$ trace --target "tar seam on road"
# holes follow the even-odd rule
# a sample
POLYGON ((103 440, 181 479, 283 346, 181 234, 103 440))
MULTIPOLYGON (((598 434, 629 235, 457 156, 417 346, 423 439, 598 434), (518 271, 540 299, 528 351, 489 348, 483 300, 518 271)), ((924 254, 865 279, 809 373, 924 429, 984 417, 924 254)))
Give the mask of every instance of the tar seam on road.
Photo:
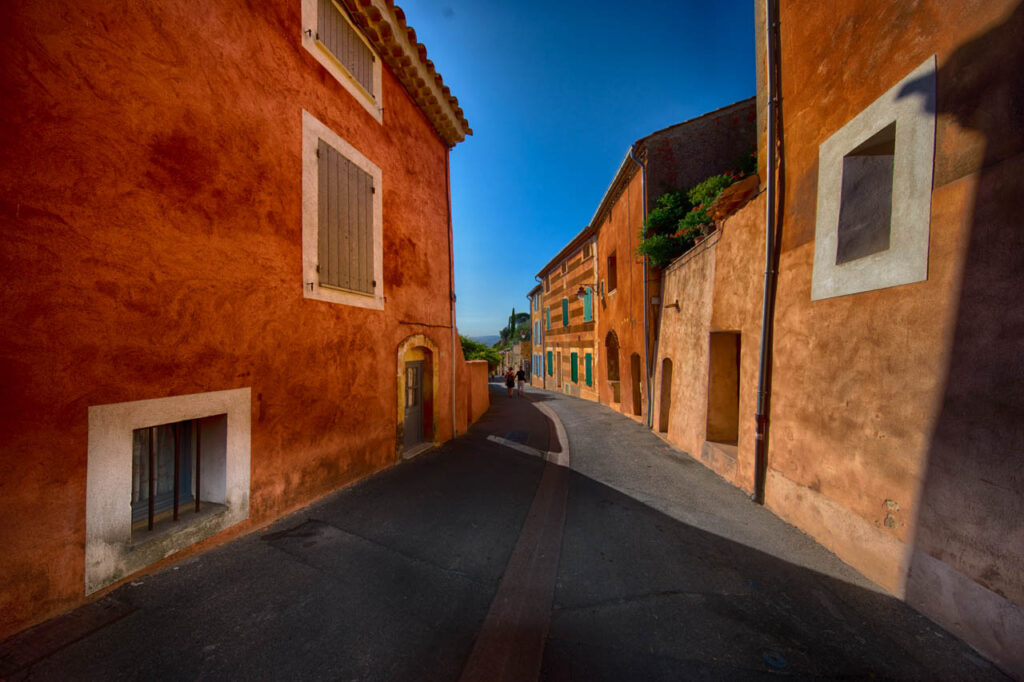
MULTIPOLYGON (((460 677, 460 682, 491 682, 536 680, 539 675, 549 626, 565 518, 569 479, 567 438, 563 427, 554 412, 548 408, 543 410, 555 425, 561 447, 560 453, 545 453, 529 448, 547 460, 542 477, 522 530, 511 555, 493 601, 460 677)), ((527 447, 510 441, 501 444, 518 449, 527 447)))

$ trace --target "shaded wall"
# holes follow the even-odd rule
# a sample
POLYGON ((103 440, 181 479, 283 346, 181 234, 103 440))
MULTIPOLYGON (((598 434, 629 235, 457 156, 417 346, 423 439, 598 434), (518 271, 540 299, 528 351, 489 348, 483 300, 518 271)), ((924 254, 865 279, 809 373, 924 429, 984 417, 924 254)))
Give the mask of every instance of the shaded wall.
POLYGON ((489 376, 487 360, 466 361, 467 373, 465 391, 469 424, 475 423, 489 408, 489 399, 488 380, 489 376))
POLYGON ((8 5, 1 9, 0 74, 0 260, 3 264, 0 415, 1 547, 0 637, 82 602, 87 410, 92 405, 246 387, 253 392, 250 520, 199 546, 204 547, 259 526, 340 486, 393 464, 396 420, 395 353, 403 338, 422 332, 441 349, 437 439, 451 438, 451 352, 445 146, 386 67, 383 80, 384 125, 377 124, 300 46, 299 2, 264 3, 257 12, 225 2, 191 6, 82 1, 56 12, 44 5, 8 5), (303 299, 301 257, 301 113, 305 108, 383 169, 384 311, 372 311, 303 299))
POLYGON ((781 7, 782 124, 785 143, 781 266, 778 290, 767 497, 770 508, 816 537, 845 560, 1017 674, 1024 676, 1021 642, 1024 634, 1024 530, 1024 485, 1020 455, 1024 448, 1021 311, 1018 286, 1024 266, 1019 215, 1024 127, 1024 87, 1017 64, 1024 33, 1019 2, 892 3, 843 2, 841 15, 831 6, 781 7), (938 58, 936 135, 927 281, 812 302, 810 292, 813 258, 819 144, 933 53, 938 58))

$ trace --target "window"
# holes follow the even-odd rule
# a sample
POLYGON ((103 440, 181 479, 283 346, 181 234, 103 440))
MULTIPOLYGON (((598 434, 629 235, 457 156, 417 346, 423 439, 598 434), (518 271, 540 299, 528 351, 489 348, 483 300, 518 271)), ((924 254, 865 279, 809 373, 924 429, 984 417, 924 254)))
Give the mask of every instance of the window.
POLYGON ((381 194, 382 174, 377 166, 307 112, 303 112, 303 282, 304 297, 366 308, 383 309, 382 254, 382 211, 381 194))
POLYGON ((303 46, 378 122, 382 123, 381 95, 382 83, 381 62, 366 39, 354 25, 343 7, 335 0, 302 0, 303 46))
POLYGON ((932 56, 820 145, 814 259, 811 300, 818 300, 927 280, 927 272, 935 125, 935 60, 932 56))
POLYGON ((533 298, 533 310, 535 311, 539 310, 539 304, 540 296, 536 294, 533 298))
POLYGON ((547 361, 548 375, 551 376, 553 375, 553 353, 549 350, 547 353, 547 361))
POLYGON ((551 329, 551 324, 550 307, 547 307, 545 312, 546 314, 546 329, 549 330, 551 329))
POLYGON ((590 241, 589 241, 584 244, 582 254, 582 258, 585 259, 589 258, 592 254, 592 245, 590 241))
POLYGON ((585 376, 585 382, 588 387, 590 387, 593 385, 592 380, 592 356, 589 352, 584 354, 585 376))
POLYGON ((85 593, 90 593, 246 519, 249 513, 251 394, 249 388, 89 407, 86 506, 85 593))
POLYGON ((616 253, 614 252, 607 258, 607 277, 608 291, 611 292, 617 290, 617 276, 616 253))
POLYGON ((571 352, 570 357, 570 363, 571 381, 574 383, 578 383, 578 352, 571 352))
POLYGON ((563 327, 568 326, 569 324, 569 303, 567 298, 562 298, 562 313, 563 327))
POLYGON ((550 275, 544 278, 544 289, 545 293, 549 292, 550 290, 550 275))
POLYGON ((563 261, 560 266, 560 273, 564 275, 567 271, 567 261, 563 261))
POLYGON ((585 289, 584 304, 584 322, 593 321, 592 310, 592 291, 589 287, 585 289))

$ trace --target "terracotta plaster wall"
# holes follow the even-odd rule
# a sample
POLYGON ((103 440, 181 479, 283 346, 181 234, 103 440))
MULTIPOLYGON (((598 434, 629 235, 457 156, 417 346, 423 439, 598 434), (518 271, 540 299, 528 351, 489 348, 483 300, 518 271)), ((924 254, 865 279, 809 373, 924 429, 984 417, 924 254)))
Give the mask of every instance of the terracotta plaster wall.
POLYGON ((379 124, 300 46, 299 2, 263 2, 258 11, 225 2, 185 5, 84 1, 55 10, 46 4, 6 4, 1 10, 0 204, 3 334, 0 338, 0 486, 0 547, 0 637, 82 602, 88 406, 244 387, 253 392, 250 520, 202 544, 201 548, 249 530, 351 481, 393 464, 396 416, 395 353, 402 339, 420 332, 432 338, 441 352, 438 439, 451 438, 451 352, 445 146, 387 69, 383 78, 384 125, 379 124), (382 168, 385 310, 374 311, 303 299, 301 272, 301 114, 306 109, 382 168))
POLYGON ((784 215, 773 368, 768 503, 776 512, 815 536, 849 563, 956 632, 1015 674, 1024 676, 1021 642, 1024 635, 1024 483, 1019 458, 1024 449, 1024 390, 1020 385, 1023 323, 1019 295, 1020 274, 1024 269, 1019 207, 1024 171, 1024 87, 1016 59, 1024 32, 1024 10, 1017 1, 884 3, 865 0, 835 6, 781 3, 782 120, 785 143, 784 215), (936 135, 927 281, 812 302, 810 296, 814 243, 818 145, 933 53, 938 57, 936 135))
MULTIPOLYGON (((602 224, 597 228, 598 280, 604 282, 604 295, 600 300, 597 318, 597 345, 604 361, 597 375, 600 402, 607 404, 630 416, 634 416, 632 400, 630 357, 634 352, 641 357, 641 414, 646 416, 646 379, 643 375, 642 366, 644 354, 644 269, 642 259, 636 256, 639 231, 643 221, 642 174, 637 170, 629 179, 627 185, 614 201, 602 224), (621 402, 615 404, 607 377, 607 367, 605 339, 610 331, 618 337, 621 402), (616 253, 617 287, 616 291, 608 291, 608 256, 616 253)), ((660 275, 652 272, 650 276, 650 295, 656 295, 660 275)))
POLYGON ((467 369, 467 412, 470 425, 478 420, 489 408, 489 395, 488 384, 489 374, 487 360, 474 360, 465 362, 467 369))

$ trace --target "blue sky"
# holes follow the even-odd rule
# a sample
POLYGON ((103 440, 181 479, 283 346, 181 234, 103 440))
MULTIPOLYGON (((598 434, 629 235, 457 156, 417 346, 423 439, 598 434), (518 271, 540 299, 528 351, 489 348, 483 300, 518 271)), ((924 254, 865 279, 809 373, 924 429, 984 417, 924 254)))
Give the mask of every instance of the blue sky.
POLYGON ((398 0, 417 36, 463 108, 475 134, 452 150, 451 161, 457 326, 467 336, 498 334, 511 312, 527 310, 526 294, 535 284, 534 275, 589 221, 630 143, 647 134, 755 94, 754 0, 710 2, 635 0, 628 2, 445 0, 398 0))

